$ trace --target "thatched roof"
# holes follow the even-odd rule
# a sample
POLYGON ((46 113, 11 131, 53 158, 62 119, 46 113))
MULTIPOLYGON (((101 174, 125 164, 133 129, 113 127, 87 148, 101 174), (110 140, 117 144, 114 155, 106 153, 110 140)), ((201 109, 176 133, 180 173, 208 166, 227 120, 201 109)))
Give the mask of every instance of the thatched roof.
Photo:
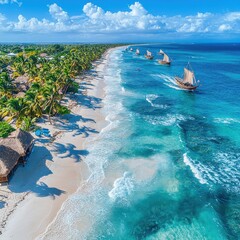
POLYGON ((8 138, 1 139, 0 141, 0 145, 3 145, 12 149, 13 149, 22 156, 25 156, 26 152, 31 145, 34 139, 31 134, 20 129, 18 129, 12 133, 8 138))
POLYGON ((0 145, 0 177, 4 177, 8 175, 17 163, 20 157, 19 153, 18 153, 12 149, 3 145, 0 145))
POLYGON ((19 98, 23 98, 25 96, 25 92, 20 92, 14 95, 14 96, 19 98))
POLYGON ((9 65, 5 68, 9 71, 12 72, 12 69, 10 65, 9 65))
POLYGON ((8 53, 7 56, 11 57, 16 56, 18 55, 14 53, 8 53))
POLYGON ((14 83, 18 89, 19 90, 22 92, 26 92, 29 88, 29 83, 28 81, 29 79, 30 78, 24 75, 23 75, 21 76, 20 76, 13 80, 14 83))
POLYGON ((48 56, 47 53, 42 53, 38 56, 43 57, 47 57, 48 56))
POLYGON ((20 76, 15 79, 14 80, 15 83, 25 84, 29 84, 28 83, 29 78, 27 76, 23 75, 21 76, 20 76))

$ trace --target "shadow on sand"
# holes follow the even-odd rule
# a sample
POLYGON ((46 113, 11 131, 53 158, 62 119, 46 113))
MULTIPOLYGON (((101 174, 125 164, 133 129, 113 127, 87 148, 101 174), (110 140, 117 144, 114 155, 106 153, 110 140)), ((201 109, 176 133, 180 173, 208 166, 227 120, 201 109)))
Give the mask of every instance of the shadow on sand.
POLYGON ((82 135, 86 138, 87 137, 92 133, 94 133, 95 134, 99 132, 93 128, 85 126, 82 123, 90 122, 95 123, 95 120, 94 120, 90 118, 84 118, 84 117, 72 114, 69 114, 61 118, 59 118, 54 120, 54 125, 59 129, 66 132, 73 132, 73 137, 80 135, 82 135))
POLYGON ((42 146, 35 146, 28 160, 26 165, 24 166, 19 165, 12 177, 9 183, 8 188, 14 193, 31 192, 35 193, 38 197, 45 197, 49 196, 53 198, 53 199, 57 196, 59 196, 65 192, 57 188, 48 186, 44 183, 38 181, 43 177, 52 174, 52 171, 48 167, 46 163, 48 161, 52 161, 52 156, 48 149, 42 146))
POLYGON ((99 104, 103 101, 102 100, 101 98, 96 98, 98 97, 90 96, 81 94, 77 93, 79 94, 76 94, 76 98, 79 105, 80 104, 82 106, 89 107, 87 108, 95 109, 100 108, 99 104))
POLYGON ((76 162, 80 162, 81 161, 81 157, 87 156, 90 153, 86 150, 80 150, 76 149, 76 146, 72 144, 68 143, 69 144, 54 143, 53 146, 53 152, 57 153, 59 158, 71 158, 75 160, 76 162))

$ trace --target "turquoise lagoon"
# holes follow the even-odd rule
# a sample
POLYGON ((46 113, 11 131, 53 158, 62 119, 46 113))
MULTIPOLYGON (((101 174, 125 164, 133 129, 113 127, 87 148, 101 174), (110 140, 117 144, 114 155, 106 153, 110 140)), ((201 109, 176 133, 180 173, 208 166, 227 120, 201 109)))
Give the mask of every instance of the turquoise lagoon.
POLYGON ((91 174, 84 186, 67 201, 56 219, 51 235, 51 239, 56 239, 62 236, 66 239, 122 239, 126 240, 143 239, 160 239, 195 240, 210 239, 215 240, 240 239, 240 101, 240 44, 161 44, 151 45, 132 46, 134 50, 139 47, 141 55, 119 49, 112 52, 105 70, 106 96, 103 111, 109 124, 94 140, 94 144, 89 144, 89 154, 84 161, 88 164, 91 174), (190 62, 197 78, 201 84, 197 92, 189 92, 181 89, 175 84, 174 76, 181 76, 186 62, 190 62), (161 66, 156 62, 161 56, 156 53, 161 49, 167 52, 173 61, 171 67, 161 66), (148 48, 154 55, 154 60, 145 59, 144 54, 148 48))

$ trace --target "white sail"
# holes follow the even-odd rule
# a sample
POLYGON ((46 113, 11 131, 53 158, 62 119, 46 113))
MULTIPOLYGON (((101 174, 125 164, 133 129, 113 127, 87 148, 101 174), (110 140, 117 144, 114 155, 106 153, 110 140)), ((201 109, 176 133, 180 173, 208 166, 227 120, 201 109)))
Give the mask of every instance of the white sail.
POLYGON ((165 53, 161 50, 163 49, 160 49, 159 54, 163 54, 165 53))
POLYGON ((164 52, 164 56, 163 61, 166 62, 170 62, 170 60, 168 56, 168 54, 167 56, 164 52))
POLYGON ((192 85, 195 85, 196 84, 196 80, 193 72, 189 70, 186 68, 184 68, 184 74, 183 83, 188 83, 192 85))
POLYGON ((140 54, 140 53, 139 49, 136 49, 136 54, 140 54))
POLYGON ((147 50, 147 56, 152 56, 152 53, 151 52, 147 50))

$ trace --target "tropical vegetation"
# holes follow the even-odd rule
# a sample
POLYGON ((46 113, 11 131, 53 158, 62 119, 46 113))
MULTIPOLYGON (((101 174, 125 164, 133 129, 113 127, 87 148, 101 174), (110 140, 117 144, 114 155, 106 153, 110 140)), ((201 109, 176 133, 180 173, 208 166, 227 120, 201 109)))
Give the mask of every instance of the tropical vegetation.
POLYGON ((10 124, 4 121, 1 121, 0 124, 0 137, 4 138, 8 136, 9 136, 9 134, 15 130, 10 124))
POLYGON ((21 128, 26 130, 30 130, 36 120, 44 115, 46 115, 51 123, 51 117, 57 114, 63 114, 71 112, 61 101, 68 92, 76 93, 78 90, 78 83, 74 82, 76 77, 92 67, 92 62, 100 58, 105 51, 113 45, 63 45, 55 44, 53 45, 0 45, 0 121, 4 120, 21 128))

